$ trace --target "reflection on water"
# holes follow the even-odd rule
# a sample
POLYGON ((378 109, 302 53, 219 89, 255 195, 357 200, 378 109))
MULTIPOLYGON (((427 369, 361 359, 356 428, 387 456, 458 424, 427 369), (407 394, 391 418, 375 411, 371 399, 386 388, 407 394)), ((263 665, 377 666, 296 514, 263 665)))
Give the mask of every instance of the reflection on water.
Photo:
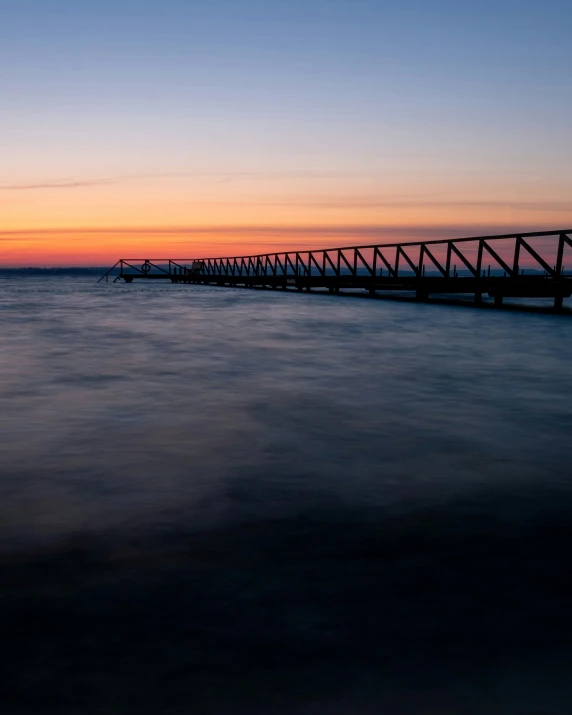
POLYGON ((565 317, 255 291, 163 285, 98 285, 89 279, 27 279, 2 280, 0 291, 3 326, 0 336, 1 468, 0 574, 3 586, 6 642, 12 655, 5 698, 9 712, 378 713, 565 713, 572 696, 568 570, 571 496, 570 465, 572 321, 565 317))

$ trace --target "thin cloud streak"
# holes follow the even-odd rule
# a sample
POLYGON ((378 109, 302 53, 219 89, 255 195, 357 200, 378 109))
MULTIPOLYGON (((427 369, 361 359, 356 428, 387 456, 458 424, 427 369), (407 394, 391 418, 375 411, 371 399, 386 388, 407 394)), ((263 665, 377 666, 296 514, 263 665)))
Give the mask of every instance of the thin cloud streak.
POLYGON ((0 191, 12 192, 15 191, 26 191, 62 189, 71 189, 114 184, 118 182, 112 179, 95 179, 91 180, 64 180, 50 181, 42 183, 19 184, 5 185, 0 185, 0 191))
POLYGON ((266 206, 275 206, 308 207, 345 210, 355 208, 423 208, 440 207, 493 208, 504 207, 514 209, 537 211, 553 211, 572 212, 572 201, 551 201, 541 202, 494 200, 437 199, 419 198, 392 198, 386 199, 373 197, 364 199, 341 198, 313 199, 302 198, 283 201, 260 201, 266 206))
MULTIPOLYGON (((504 208, 517 211, 572 213, 572 201, 531 201, 521 200, 515 201, 496 199, 445 199, 441 194, 404 195, 385 198, 381 197, 310 197, 304 196, 273 200, 262 198, 249 201, 191 201, 192 204, 204 206, 242 206, 246 204, 270 207, 298 207, 333 210, 372 209, 467 208, 504 208)), ((349 174, 345 172, 323 172, 301 171, 269 172, 167 172, 147 173, 87 179, 58 179, 32 183, 10 184, 0 184, 0 192, 11 192, 69 190, 116 185, 140 180, 174 178, 195 178, 214 179, 221 183, 241 179, 259 179, 263 180, 292 178, 323 179, 347 178, 353 176, 366 176, 367 174, 349 174)))
MULTIPOLYGON (((225 226, 164 226, 142 227, 76 227, 40 229, 21 229, 0 231, 0 239, 20 239, 25 237, 50 238, 57 236, 91 235, 100 236, 139 236, 143 237, 178 236, 195 236, 206 235, 210 236, 261 237, 273 236, 282 237, 319 236, 339 236, 358 235, 362 236, 391 235, 408 235, 417 234, 425 236, 456 235, 461 230, 470 230, 474 227, 460 226, 434 226, 428 227, 406 226, 395 227, 379 225, 352 226, 348 225, 326 226, 313 225, 297 226, 247 226, 227 225, 225 226)), ((481 231, 483 227, 475 227, 481 231)))
MULTIPOLYGON (((268 243, 273 239, 301 239, 329 237, 346 238, 357 237, 377 239, 397 237, 418 237, 422 239, 439 238, 454 238, 513 232, 550 229, 545 224, 521 226, 510 224, 481 224, 461 225, 435 225, 427 227, 411 226, 364 225, 360 226, 343 225, 331 226, 268 226, 164 226, 142 227, 106 227, 98 228, 88 227, 0 230, 0 241, 27 241, 59 237, 112 236, 123 237, 160 238, 171 237, 186 240, 174 240, 170 243, 209 243, 209 240, 199 241, 200 236, 225 237, 234 239, 221 242, 217 240, 217 245, 235 245, 238 240, 248 239, 250 243, 268 243)), ((569 234, 572 230, 555 228, 553 230, 566 230, 569 234)))
POLYGON ((107 185, 111 185, 146 179, 179 178, 209 178, 225 182, 243 178, 264 180, 290 178, 325 179, 364 176, 368 174, 334 171, 284 171, 268 172, 264 171, 258 172, 221 172, 197 171, 195 172, 163 172, 130 174, 99 178, 73 179, 57 179, 31 183, 5 184, 0 184, 0 190, 5 192, 20 191, 71 189, 107 185))

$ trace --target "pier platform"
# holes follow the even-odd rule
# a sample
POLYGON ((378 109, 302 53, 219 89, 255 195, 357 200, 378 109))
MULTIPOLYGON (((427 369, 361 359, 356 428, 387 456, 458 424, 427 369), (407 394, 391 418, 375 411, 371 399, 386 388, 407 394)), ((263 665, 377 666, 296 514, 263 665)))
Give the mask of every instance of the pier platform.
POLYGON ((364 291, 372 297, 387 291, 413 291, 418 300, 428 300, 432 294, 446 295, 472 294, 477 305, 485 295, 492 298, 496 307, 501 307, 505 298, 543 298, 552 300, 554 310, 561 311, 564 299, 572 296, 572 243, 571 230, 565 230, 484 236, 428 241, 379 244, 301 251, 270 253, 251 256, 180 259, 122 258, 99 279, 130 282, 137 280, 168 280, 174 283, 306 291, 326 291, 334 295, 350 291, 364 291))

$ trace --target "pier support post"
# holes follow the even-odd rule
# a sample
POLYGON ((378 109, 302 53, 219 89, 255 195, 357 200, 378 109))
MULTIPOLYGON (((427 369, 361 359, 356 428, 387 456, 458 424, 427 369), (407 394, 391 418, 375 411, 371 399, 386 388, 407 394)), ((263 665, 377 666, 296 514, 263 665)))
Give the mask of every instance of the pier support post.
POLYGON ((428 292, 426 287, 425 286, 421 286, 416 289, 416 300, 419 301, 427 301, 428 299, 428 292))
POLYGON ((482 296, 481 292, 476 292, 474 296, 474 304, 478 306, 479 305, 481 305, 482 301, 482 296))
POLYGON ((496 295, 494 299, 494 307, 497 308, 502 308, 503 304, 503 296, 501 295, 496 295))
POLYGON ((556 296, 554 300, 554 312, 559 312, 562 310, 563 306, 563 297, 561 296, 556 296))

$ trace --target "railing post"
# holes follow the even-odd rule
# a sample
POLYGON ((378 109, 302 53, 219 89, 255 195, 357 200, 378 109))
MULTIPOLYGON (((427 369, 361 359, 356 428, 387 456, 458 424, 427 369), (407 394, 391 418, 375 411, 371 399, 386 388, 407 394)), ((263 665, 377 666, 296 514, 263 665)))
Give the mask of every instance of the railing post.
POLYGON ((517 277, 519 274, 519 259, 521 243, 521 237, 517 235, 515 246, 514 258, 513 263, 513 277, 517 277))
POLYGON ((565 240, 564 234, 560 234, 559 239, 557 256, 557 260, 555 268, 556 277, 560 277, 562 273, 563 255, 565 240))
MULTIPOLYGON (((557 255, 557 260, 555 268, 555 278, 560 278, 562 273, 563 255, 565 239, 565 234, 560 234, 559 239, 557 255)), ((563 297, 561 294, 555 296, 554 303, 554 311, 559 313, 562 309, 563 305, 563 297)), ((558 290, 558 283, 555 288, 558 290)))
POLYGON ((452 243, 449 241, 447 244, 446 266, 446 277, 449 278, 450 276, 451 259, 452 249, 452 243))
POLYGON ((475 305, 480 305, 482 301, 482 294, 480 289, 481 273, 482 260, 483 250, 483 245, 482 240, 479 239, 477 256, 476 273, 477 286, 476 287, 474 297, 474 301, 475 305))
POLYGON ((481 276, 482 263, 483 249, 483 244, 482 240, 480 240, 478 245, 477 264, 476 268, 478 277, 480 278, 481 276))
POLYGON ((418 274, 419 276, 424 275, 423 265, 424 253, 425 248, 424 244, 421 244, 420 249, 419 259, 418 270, 418 274))

